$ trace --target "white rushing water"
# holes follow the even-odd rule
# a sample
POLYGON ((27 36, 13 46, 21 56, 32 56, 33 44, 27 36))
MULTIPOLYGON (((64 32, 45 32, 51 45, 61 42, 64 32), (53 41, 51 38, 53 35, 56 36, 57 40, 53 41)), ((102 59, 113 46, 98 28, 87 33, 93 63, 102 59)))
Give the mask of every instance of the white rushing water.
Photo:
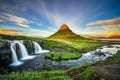
POLYGON ((21 60, 33 59, 35 56, 29 56, 28 52, 25 46, 18 41, 19 42, 15 42, 19 44, 20 49, 22 57, 21 60))
POLYGON ((120 45, 112 45, 112 47, 106 46, 101 47, 96 49, 96 50, 85 53, 83 53, 82 57, 78 59, 70 60, 62 60, 58 62, 56 61, 52 61, 52 65, 59 66, 57 65, 62 66, 66 66, 70 67, 77 66, 81 65, 87 62, 91 62, 89 63, 95 62, 100 60, 104 60, 110 56, 113 56, 111 55, 116 54, 117 51, 120 50, 120 45), (104 55, 97 55, 96 52, 100 52, 99 51, 104 53, 104 55))
POLYGON ((12 64, 9 65, 12 66, 18 66, 24 63, 19 60, 18 59, 16 51, 16 49, 15 45, 18 44, 20 49, 21 56, 21 60, 25 60, 32 59, 36 56, 29 56, 29 55, 26 48, 21 42, 22 41, 14 41, 9 43, 11 43, 11 48, 10 46, 12 53, 12 64))
MULTIPOLYGON (((23 62, 22 60, 34 59, 32 58, 36 57, 32 55, 32 56, 28 54, 27 48, 25 46, 23 42, 23 40, 16 40, 12 41, 9 41, 11 44, 12 58, 12 64, 9 65, 12 66, 18 66, 24 63, 23 62), (14 45, 18 44, 20 51, 20 53, 21 57, 19 61, 16 51, 16 46, 14 45)), ((50 51, 48 50, 42 50, 41 46, 36 42, 32 42, 34 43, 35 53, 36 54, 43 53, 47 53, 50 51)))
POLYGON ((33 41, 33 42, 35 49, 35 54, 46 53, 50 52, 48 51, 50 50, 42 50, 41 46, 36 42, 33 41))
POLYGON ((14 47, 15 47, 15 43, 12 43, 10 49, 11 47, 12 55, 12 64, 9 66, 18 66, 22 64, 24 63, 19 61, 16 53, 14 47))

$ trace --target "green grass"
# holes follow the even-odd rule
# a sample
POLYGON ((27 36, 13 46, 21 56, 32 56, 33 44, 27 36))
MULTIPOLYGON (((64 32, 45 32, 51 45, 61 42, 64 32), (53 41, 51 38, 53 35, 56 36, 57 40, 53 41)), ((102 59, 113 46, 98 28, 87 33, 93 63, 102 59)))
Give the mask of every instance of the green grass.
POLYGON ((68 51, 84 52, 89 52, 87 51, 95 50, 95 49, 104 45, 110 44, 109 43, 97 41, 95 40, 89 40, 85 39, 81 40, 83 39, 79 40, 81 39, 71 40, 62 40, 58 39, 60 40, 56 39, 55 40, 51 41, 53 40, 47 40, 44 42, 42 43, 44 43, 43 47, 45 48, 49 48, 49 49, 57 47, 55 48, 61 48, 68 51))
POLYGON ((25 36, 15 35, 17 36, 13 35, 10 35, 0 34, 0 36, 2 39, 9 40, 26 40, 39 41, 41 40, 41 38, 37 38, 25 36))
POLYGON ((13 72, 9 74, 5 75, 0 75, 0 80, 72 80, 69 76, 65 76, 64 73, 66 71, 58 70, 53 70, 55 71, 51 71, 47 72, 49 71, 35 72, 21 72, 23 73, 17 72, 13 72))
POLYGON ((120 62, 120 50, 118 51, 117 52, 117 53, 112 56, 107 58, 106 63, 115 63, 120 62))
POLYGON ((109 44, 107 43, 94 40, 68 40, 71 44, 70 45, 75 48, 79 49, 84 52, 85 52, 96 49, 98 47, 109 44))
POLYGON ((71 77, 77 75, 82 72, 88 67, 92 65, 93 64, 87 62, 85 63, 81 66, 76 66, 71 68, 67 70, 66 70, 65 74, 71 77))
POLYGON ((0 35, 0 42, 3 42, 4 40, 0 35))
POLYGON ((71 53, 59 53, 51 52, 47 54, 46 57, 47 58, 53 60, 63 60, 76 59, 81 57, 83 55, 81 53, 77 54, 73 53, 75 54, 71 53))
POLYGON ((65 52, 80 52, 80 50, 73 47, 71 45, 60 42, 49 40, 43 40, 39 42, 41 45, 43 49, 48 49, 54 52, 62 52, 60 51, 65 52))
POLYGON ((100 80, 100 79, 102 75, 102 73, 99 73, 101 72, 97 69, 93 67, 90 67, 86 69, 82 72, 77 75, 78 79, 81 80, 100 80))

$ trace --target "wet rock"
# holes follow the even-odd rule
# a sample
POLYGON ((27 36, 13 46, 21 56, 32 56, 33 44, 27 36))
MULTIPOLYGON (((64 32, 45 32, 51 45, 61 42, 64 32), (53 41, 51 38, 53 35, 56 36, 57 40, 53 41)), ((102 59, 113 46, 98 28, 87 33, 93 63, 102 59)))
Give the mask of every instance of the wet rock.
POLYGON ((48 71, 53 70, 52 66, 48 65, 43 65, 43 70, 47 70, 48 71))

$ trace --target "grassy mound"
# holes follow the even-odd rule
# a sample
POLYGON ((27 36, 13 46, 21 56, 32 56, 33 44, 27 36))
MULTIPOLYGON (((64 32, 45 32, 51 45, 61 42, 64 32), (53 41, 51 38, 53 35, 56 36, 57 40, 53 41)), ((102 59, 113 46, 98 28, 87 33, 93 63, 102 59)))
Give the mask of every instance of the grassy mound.
POLYGON ((52 52, 48 54, 47 53, 46 58, 53 60, 63 60, 76 59, 81 57, 83 55, 81 53, 77 54, 69 53, 58 53, 52 52))

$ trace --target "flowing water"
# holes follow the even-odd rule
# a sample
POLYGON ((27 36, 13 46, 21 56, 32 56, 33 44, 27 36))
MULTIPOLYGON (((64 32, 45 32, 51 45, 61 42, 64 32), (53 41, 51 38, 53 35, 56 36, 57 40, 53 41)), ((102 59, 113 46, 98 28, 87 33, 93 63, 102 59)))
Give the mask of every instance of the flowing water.
POLYGON ((34 59, 30 61, 29 62, 22 65, 13 69, 14 70, 21 70, 19 71, 23 70, 27 70, 26 71, 30 70, 39 71, 37 70, 42 70, 43 66, 46 65, 53 67, 55 69, 68 69, 75 66, 79 66, 87 62, 91 62, 89 63, 95 62, 100 60, 104 60, 110 56, 111 56, 117 52, 119 49, 120 51, 120 45, 110 45, 113 47, 106 46, 100 47, 93 51, 90 51, 86 53, 83 53, 82 57, 78 59, 68 60, 54 61, 47 59, 45 59, 46 52, 45 54, 41 54, 37 55, 38 56, 34 59), (100 51, 104 53, 104 55, 100 55, 102 56, 96 54, 96 52, 99 52, 100 51))
MULTIPOLYGON (((23 60, 27 60, 35 58, 35 56, 31 55, 29 55, 27 49, 23 43, 23 40, 15 40, 13 41, 9 41, 11 44, 12 58, 12 64, 9 65, 12 66, 18 66, 22 64, 23 64, 23 60), (14 45, 18 44, 20 49, 21 58, 19 61, 18 58, 16 51, 16 46, 14 45)), ((35 54, 43 53, 47 53, 50 51, 48 50, 42 50, 41 46, 36 42, 32 42, 34 43, 35 50, 35 54)))
POLYGON ((24 63, 19 61, 16 53, 14 47, 15 49, 15 43, 12 43, 10 49, 11 47, 12 55, 12 62, 11 66, 18 66, 22 64, 24 63))
POLYGON ((19 44, 20 49, 22 57, 21 60, 33 59, 35 56, 29 56, 28 52, 25 46, 18 41, 17 43, 19 44))
POLYGON ((44 53, 48 53, 50 51, 48 50, 43 50, 39 44, 38 43, 33 41, 33 43, 35 47, 35 54, 44 53))

